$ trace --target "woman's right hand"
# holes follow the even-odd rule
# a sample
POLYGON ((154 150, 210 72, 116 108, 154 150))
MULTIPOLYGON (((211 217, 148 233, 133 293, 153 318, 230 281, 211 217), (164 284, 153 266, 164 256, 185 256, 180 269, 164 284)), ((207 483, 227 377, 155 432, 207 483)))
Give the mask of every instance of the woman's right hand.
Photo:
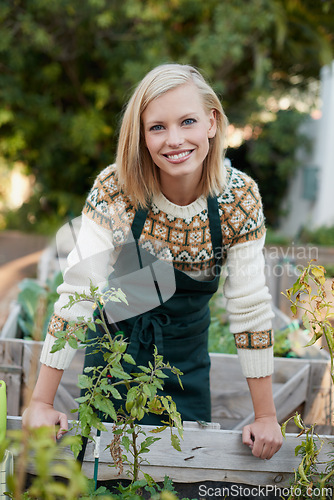
POLYGON ((35 428, 44 426, 48 427, 52 427, 59 426, 57 433, 56 438, 59 439, 67 432, 68 428, 68 420, 66 414, 58 411, 54 408, 52 404, 32 400, 28 406, 23 413, 22 418, 22 428, 35 428))
POLYGON ((22 417, 22 428, 33 428, 45 426, 55 428, 55 426, 59 426, 57 433, 57 440, 68 430, 68 424, 67 415, 56 410, 53 405, 55 397, 63 372, 63 370, 59 370, 42 364, 40 370, 39 374, 29 405, 25 410, 22 417))

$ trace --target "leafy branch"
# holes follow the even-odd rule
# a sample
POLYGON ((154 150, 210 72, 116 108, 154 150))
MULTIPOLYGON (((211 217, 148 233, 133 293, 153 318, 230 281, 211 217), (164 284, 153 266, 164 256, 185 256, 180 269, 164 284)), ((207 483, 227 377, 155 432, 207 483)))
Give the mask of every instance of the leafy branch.
MULTIPOLYGON (((292 303, 290 307, 293 314, 296 315, 298 310, 303 311, 302 320, 304 325, 313 335, 307 346, 312 345, 324 336, 331 358, 331 374, 332 380, 334 383, 333 356, 334 358, 334 328, 330 320, 334 317, 333 311, 334 305, 333 300, 328 299, 325 287, 326 278, 325 277, 326 270, 323 266, 313 264, 314 260, 311 260, 292 287, 282 294, 292 303)), ((331 293, 334 297, 334 279, 331 285, 331 293)))
MULTIPOLYGON (((169 427, 171 432, 171 445, 180 452, 180 438, 184 438, 181 417, 171 396, 163 394, 164 380, 169 377, 164 371, 169 371, 176 376, 181 386, 181 371, 165 362, 154 345, 152 362, 148 361, 148 366, 137 365, 132 356, 126 352, 128 345, 121 332, 117 335, 111 335, 104 313, 104 307, 109 301, 127 303, 126 297, 120 289, 112 288, 102 293, 91 283, 89 293, 74 293, 65 307, 69 309, 79 302, 90 301, 97 314, 95 319, 79 317, 76 322, 69 322, 67 331, 57 332, 57 339, 54 344, 52 353, 62 349, 68 341, 70 346, 76 349, 89 342, 92 349, 92 354, 102 352, 105 366, 88 366, 78 378, 78 385, 85 393, 75 400, 79 403, 79 409, 72 412, 79 411, 79 420, 73 424, 73 429, 82 436, 89 437, 93 427, 99 432, 107 430, 103 421, 110 420, 114 422, 113 439, 109 447, 115 466, 122 472, 124 463, 129 465, 133 483, 138 480, 141 465, 147 461, 141 456, 148 452, 150 447, 159 437, 148 436, 138 444, 139 437, 146 434, 138 424, 148 413, 160 415, 163 423, 151 432, 156 433, 161 432, 169 427), (95 332, 98 324, 101 328, 104 334, 90 341, 86 340, 86 332, 88 328, 95 332), (123 367, 124 362, 134 367, 130 374, 123 367), (126 452, 121 452, 121 445, 126 452), (172 431, 177 428, 178 434, 172 431)), ((82 442, 76 441, 72 445, 72 451, 76 457, 82 448, 82 442)))
MULTIPOLYGON (((334 383, 333 363, 334 353, 334 327, 331 321, 334 316, 333 308, 334 304, 332 299, 327 297, 328 291, 325 286, 326 282, 325 275, 326 271, 323 266, 314 264, 314 260, 311 260, 301 273, 294 285, 283 294, 291 303, 291 310, 295 316, 299 310, 303 311, 302 316, 303 325, 314 335, 306 347, 312 345, 324 336, 329 351, 331 362, 331 378, 334 383)), ((300 430, 298 436, 305 435, 305 440, 295 448, 295 454, 303 457, 295 473, 294 482, 288 500, 302 500, 306 497, 312 497, 315 486, 321 491, 321 500, 326 500, 326 485, 332 485, 331 480, 334 473, 334 459, 330 457, 326 462, 320 462, 319 455, 324 442, 315 431, 315 424, 307 427, 302 420, 301 415, 297 414, 282 424, 282 433, 284 437, 287 423, 293 418, 295 424, 300 430), (325 472, 319 470, 319 466, 325 467, 325 472)), ((330 294, 334 297, 334 280, 332 280, 330 294)))

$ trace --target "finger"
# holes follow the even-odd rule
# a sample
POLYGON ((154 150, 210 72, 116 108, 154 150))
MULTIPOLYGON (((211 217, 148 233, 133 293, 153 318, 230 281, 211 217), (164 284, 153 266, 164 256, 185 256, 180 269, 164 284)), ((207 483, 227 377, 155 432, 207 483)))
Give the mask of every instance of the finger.
POLYGON ((60 427, 57 433, 57 439, 60 439, 68 430, 68 420, 66 414, 60 412, 58 422, 60 427))
POLYGON ((254 442, 254 438, 251 432, 251 429, 249 425, 248 425, 243 428, 242 436, 243 444, 247 445, 251 448, 253 448, 254 442))

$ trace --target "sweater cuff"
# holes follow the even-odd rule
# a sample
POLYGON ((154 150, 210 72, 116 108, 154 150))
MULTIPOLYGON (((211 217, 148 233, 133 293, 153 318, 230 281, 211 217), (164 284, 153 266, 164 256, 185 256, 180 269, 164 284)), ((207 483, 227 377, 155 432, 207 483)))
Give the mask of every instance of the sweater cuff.
POLYGON ((247 378, 257 378, 264 377, 268 376, 272 374, 274 370, 274 366, 273 347, 261 349, 237 349, 237 351, 242 370, 243 375, 247 378))
POLYGON ((40 358, 41 363, 54 368, 61 370, 65 370, 69 367, 72 360, 77 350, 69 346, 68 342, 66 342, 65 347, 59 351, 54 353, 50 353, 51 349, 57 339, 50 334, 47 334, 44 343, 40 358))

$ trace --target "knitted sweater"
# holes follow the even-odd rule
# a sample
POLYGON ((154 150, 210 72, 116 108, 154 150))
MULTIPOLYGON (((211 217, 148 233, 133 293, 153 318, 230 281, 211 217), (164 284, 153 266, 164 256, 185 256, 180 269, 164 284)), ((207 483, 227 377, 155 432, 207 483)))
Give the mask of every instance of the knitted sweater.
MULTIPOLYGON (((265 228, 260 195, 256 183, 248 176, 232 167, 227 167, 227 178, 226 187, 217 197, 223 237, 222 248, 222 260, 226 267, 226 278, 223 289, 226 300, 231 332, 234 336, 243 374, 250 378, 267 376, 273 372, 273 355, 271 321, 273 315, 270 304, 271 298, 265 283, 263 247, 265 236, 265 228)), ((75 320, 78 316, 91 317, 93 312, 90 302, 81 302, 69 309, 63 309, 72 294, 88 291, 91 280, 100 290, 104 289, 118 254, 129 233, 135 212, 130 197, 125 196, 118 187, 115 166, 109 166, 99 174, 88 197, 83 210, 81 227, 75 247, 68 257, 68 266, 64 274, 64 282, 58 289, 60 297, 55 306, 41 356, 41 362, 58 369, 67 369, 76 351, 67 344, 61 351, 51 354, 50 350, 55 340, 55 333, 66 328, 69 321, 75 320)), ((199 280, 211 279, 214 268, 214 258, 210 232, 206 197, 201 197, 188 206, 179 206, 172 203, 161 193, 153 198, 139 242, 142 247, 160 259, 172 261, 174 267, 199 280)))

